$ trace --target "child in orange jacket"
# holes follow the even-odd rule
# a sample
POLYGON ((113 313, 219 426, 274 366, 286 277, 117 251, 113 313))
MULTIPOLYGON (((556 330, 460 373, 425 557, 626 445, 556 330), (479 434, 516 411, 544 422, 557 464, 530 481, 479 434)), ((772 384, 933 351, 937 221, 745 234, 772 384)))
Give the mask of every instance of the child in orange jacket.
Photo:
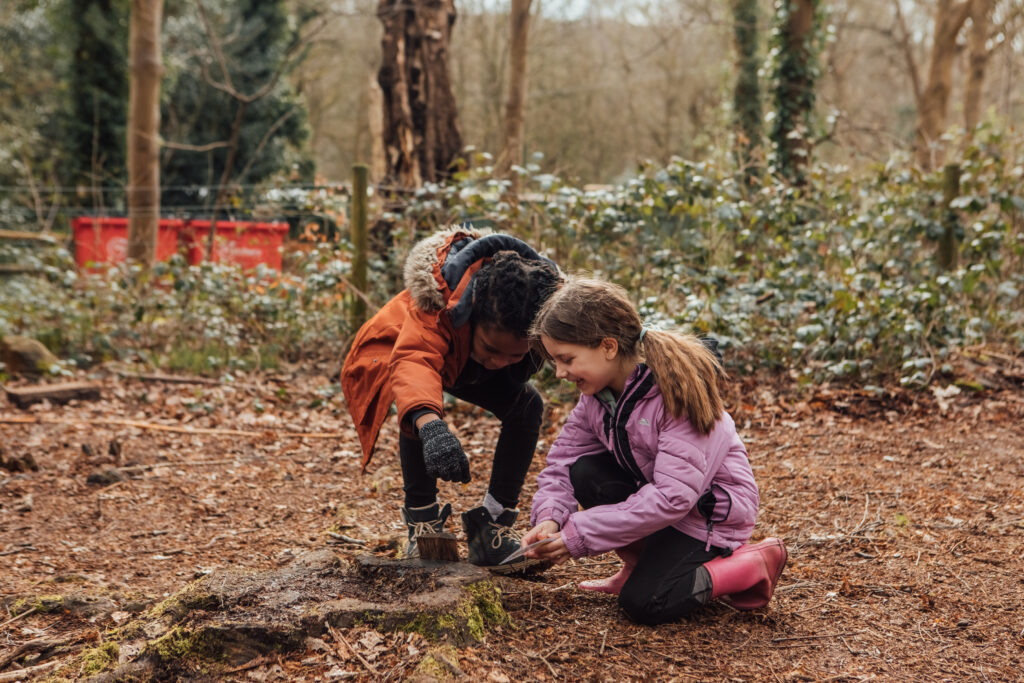
MULTIPOLYGON (((528 333, 537 310, 562 281, 557 267, 519 239, 503 234, 483 234, 463 227, 439 232, 419 242, 409 254, 404 270, 405 288, 360 328, 342 369, 342 388, 361 441, 364 469, 370 461, 379 432, 394 402, 400 425, 399 451, 405 496, 402 516, 407 525, 409 541, 407 556, 417 556, 417 536, 442 531, 452 505, 437 502, 437 480, 469 482, 469 461, 461 445, 444 421, 443 392, 486 409, 502 421, 487 492, 480 506, 461 515, 469 546, 469 558, 472 563, 497 569, 498 563, 519 547, 518 534, 511 530, 518 515, 518 499, 536 447, 543 411, 542 399, 528 381, 544 362, 530 347, 528 333)), ((524 558, 521 563, 501 566, 512 572, 534 562, 524 558)))

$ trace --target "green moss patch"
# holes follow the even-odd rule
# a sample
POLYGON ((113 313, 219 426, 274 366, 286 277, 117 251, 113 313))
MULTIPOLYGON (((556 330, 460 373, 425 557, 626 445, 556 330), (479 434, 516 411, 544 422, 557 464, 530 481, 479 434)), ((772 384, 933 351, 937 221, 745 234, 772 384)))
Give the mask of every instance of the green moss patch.
POLYGON ((82 676, 93 676, 117 664, 120 652, 120 648, 117 643, 108 641, 95 648, 90 649, 84 652, 80 657, 81 665, 81 672, 82 676))
POLYGON ((18 599, 11 605, 10 610, 13 617, 33 610, 37 613, 47 613, 59 611, 64 608, 65 599, 64 595, 54 594, 48 595, 38 595, 18 599))

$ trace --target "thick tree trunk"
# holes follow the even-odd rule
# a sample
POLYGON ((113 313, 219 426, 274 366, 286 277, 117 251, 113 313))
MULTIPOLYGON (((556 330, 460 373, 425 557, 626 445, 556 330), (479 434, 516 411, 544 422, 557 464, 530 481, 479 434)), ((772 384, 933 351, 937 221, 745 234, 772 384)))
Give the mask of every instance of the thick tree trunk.
POLYGON ((782 63, 777 68, 778 83, 775 95, 776 115, 772 136, 776 149, 779 171, 795 183, 800 184, 804 182, 803 169, 808 162, 810 153, 808 123, 815 99, 815 74, 811 66, 814 55, 813 33, 815 28, 815 16, 820 0, 796 0, 790 3, 786 23, 781 27, 783 47, 782 63))
POLYGON ((994 0, 973 0, 970 13, 972 24, 968 38, 967 75, 964 96, 964 124, 968 135, 972 134, 980 120, 984 80, 989 54, 987 43, 991 25, 994 0))
POLYGON ((514 165, 522 164, 524 102, 526 93, 527 55, 531 0, 511 0, 510 17, 510 45, 509 58, 510 72, 508 97, 505 107, 504 130, 504 144, 496 169, 497 174, 505 174, 514 165))
POLYGON ((382 63, 378 77, 384 99, 384 140, 388 179, 404 187, 419 187, 422 183, 442 180, 452 172, 454 163, 463 148, 448 70, 450 34, 456 18, 454 0, 380 0, 377 14, 384 27, 382 42, 382 63))
POLYGON ((952 71, 957 49, 956 39, 967 18, 971 5, 971 0, 962 0, 956 4, 953 0, 939 0, 936 4, 933 41, 930 55, 927 81, 919 105, 916 139, 916 156, 918 165, 929 171, 941 160, 941 151, 935 146, 946 125, 948 103, 952 87, 952 71))
POLYGON ((132 0, 130 24, 130 96, 127 137, 129 182, 127 196, 129 223, 127 257, 150 266, 155 258, 158 224, 160 209, 159 125, 160 119, 159 100, 162 71, 161 32, 163 0, 132 0))
POLYGON ((762 108, 758 72, 759 66, 758 49, 757 0, 733 0, 734 41, 737 54, 737 69, 733 103, 735 123, 737 130, 736 153, 748 183, 757 176, 757 151, 761 144, 762 130, 762 108))

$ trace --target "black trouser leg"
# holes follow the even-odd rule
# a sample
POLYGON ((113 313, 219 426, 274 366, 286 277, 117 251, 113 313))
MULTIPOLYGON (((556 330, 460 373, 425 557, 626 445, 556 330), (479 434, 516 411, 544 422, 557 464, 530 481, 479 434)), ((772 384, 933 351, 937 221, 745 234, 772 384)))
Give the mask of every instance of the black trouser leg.
POLYGON ((630 474, 620 467, 611 453, 580 457, 570 467, 570 480, 576 500, 584 509, 596 506, 613 504, 623 501, 638 490, 637 485, 630 474))
MULTIPOLYGON (((725 552, 716 546, 705 552, 705 543, 689 536, 671 527, 665 527, 646 538, 637 564, 619 595, 619 604, 630 618, 640 623, 655 624, 676 620, 708 602, 711 592, 710 577, 702 565, 725 552)), ((585 508, 621 502, 637 491, 638 487, 631 475, 619 466, 611 453, 580 457, 570 468, 570 478, 576 500, 585 508)))
POLYGON ((705 542, 691 537, 671 527, 667 527, 647 537, 637 564, 619 595, 619 604, 630 618, 639 623, 654 625, 673 621, 687 615, 709 601, 711 593, 710 575, 702 565, 723 553, 723 549, 712 546, 710 550, 705 550, 705 542))
POLYGON ((436 479, 427 473, 424 461, 422 443, 419 439, 400 434, 399 439, 399 451, 403 480, 403 487, 405 494, 405 508, 421 507, 433 504, 436 500, 438 491, 436 479))
MULTIPOLYGON (((455 397, 481 407, 495 415, 501 422, 501 430, 495 449, 488 491, 504 507, 515 508, 536 449, 543 413, 543 401, 538 393, 530 384, 514 382, 503 371, 484 373, 480 382, 461 382, 457 379, 454 386, 445 389, 455 397)), ((399 447, 406 507, 420 507, 435 502, 438 490, 436 479, 426 472, 421 440, 402 434, 399 439, 399 447)))
POLYGON ((505 507, 512 508, 517 507, 521 491, 535 452, 543 416, 543 401, 537 391, 528 383, 517 384, 511 382, 501 374, 497 374, 482 383, 454 387, 448 390, 455 397, 481 407, 495 415, 501 422, 501 430, 496 444, 488 490, 495 499, 505 507))

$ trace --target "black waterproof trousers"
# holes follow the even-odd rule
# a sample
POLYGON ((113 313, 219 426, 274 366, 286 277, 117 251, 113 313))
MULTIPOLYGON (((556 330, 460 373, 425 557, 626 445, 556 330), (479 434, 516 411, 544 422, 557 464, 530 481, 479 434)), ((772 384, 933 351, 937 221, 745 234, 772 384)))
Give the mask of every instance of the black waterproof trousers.
MULTIPOLYGON (((706 543, 681 532, 669 526, 654 533, 644 539, 638 562, 619 594, 619 604, 629 617, 636 622, 653 625, 677 620, 708 602, 711 595, 711 579, 703 564, 729 551, 715 546, 705 551, 706 543)), ((576 499, 583 508, 612 504, 623 501, 638 490, 638 485, 627 471, 620 467, 611 453, 580 457, 570 468, 570 478, 576 499)))
MULTIPOLYGON (((514 373, 501 370, 489 371, 471 360, 451 388, 445 387, 446 391, 457 398, 487 410, 501 421, 501 431, 495 447, 488 491, 503 507, 516 508, 522 488, 536 449, 543 415, 543 400, 530 383, 518 381, 514 373)), ((438 491, 436 479, 427 473, 424 462, 422 444, 419 439, 407 436, 403 432, 398 441, 404 485, 406 508, 431 505, 436 499, 438 491)))

